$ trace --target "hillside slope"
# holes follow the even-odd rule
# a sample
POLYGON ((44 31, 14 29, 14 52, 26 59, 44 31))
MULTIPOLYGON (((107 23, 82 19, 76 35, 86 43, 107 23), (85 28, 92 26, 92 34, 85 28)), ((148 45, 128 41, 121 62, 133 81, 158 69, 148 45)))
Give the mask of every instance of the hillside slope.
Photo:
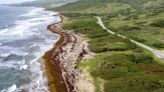
MULTIPOLYGON (((130 6, 130 9, 137 10, 142 11, 140 10, 145 11, 156 10, 160 10, 162 11, 164 7, 164 1, 162 0, 79 0, 79 1, 65 5, 61 7, 57 8, 57 10, 61 10, 62 12, 66 11, 64 12, 83 12, 84 9, 85 11, 91 8, 94 9, 100 9, 107 8, 107 9, 119 7, 119 5, 125 5, 130 6), (109 7, 107 6, 110 4, 114 4, 113 6, 109 7)), ((103 13, 110 13, 107 11, 101 10, 105 12, 103 13)), ((93 13, 98 13, 100 12, 96 12, 96 11, 93 13)), ((89 13, 91 12, 87 12, 85 13, 89 13)))
POLYGON ((127 36, 138 41, 158 49, 164 49, 164 36, 161 36, 164 34, 164 30, 163 26, 164 22, 164 0, 80 0, 78 1, 73 3, 67 4, 61 7, 56 8, 56 10, 60 11, 62 13, 66 14, 70 16, 77 15, 83 15, 87 14, 94 15, 101 15, 109 29, 111 29, 119 33, 127 36))
POLYGON ((31 1, 18 4, 15 5, 20 6, 33 6, 42 7, 46 7, 47 9, 48 6, 52 6, 52 4, 55 5, 68 3, 76 1, 77 0, 34 0, 36 1, 31 1))

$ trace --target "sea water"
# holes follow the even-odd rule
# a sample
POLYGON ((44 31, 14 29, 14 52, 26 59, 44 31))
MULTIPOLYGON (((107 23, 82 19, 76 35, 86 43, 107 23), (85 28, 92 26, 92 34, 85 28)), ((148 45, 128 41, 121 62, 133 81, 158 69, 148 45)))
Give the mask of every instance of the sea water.
POLYGON ((19 88, 20 89, 26 88, 26 91, 28 88, 28 91, 32 92, 36 91, 37 92, 47 92, 47 88, 45 82, 46 80, 43 74, 44 71, 41 59, 42 55, 48 50, 53 47, 53 45, 57 38, 57 35, 54 34, 49 31, 47 31, 47 26, 52 23, 58 22, 60 18, 57 16, 52 16, 54 12, 47 11, 42 8, 30 7, 22 7, 4 6, 0 6, 0 92, 17 92, 19 88))

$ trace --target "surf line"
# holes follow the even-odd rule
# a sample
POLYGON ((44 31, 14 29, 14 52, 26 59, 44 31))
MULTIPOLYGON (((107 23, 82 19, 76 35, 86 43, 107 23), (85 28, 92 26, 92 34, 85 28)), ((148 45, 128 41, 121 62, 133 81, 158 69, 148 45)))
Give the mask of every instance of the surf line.
MULTIPOLYGON (((72 72, 68 73, 67 69, 64 66, 64 65, 63 61, 62 61, 65 56, 62 54, 64 53, 68 54, 66 48, 63 47, 66 47, 68 43, 74 44, 74 46, 77 42, 77 38, 72 34, 65 32, 61 29, 57 25, 63 23, 63 18, 59 15, 54 15, 56 16, 60 16, 60 21, 56 23, 52 24, 47 27, 48 30, 54 33, 59 35, 59 39, 58 40, 55 44, 53 48, 51 50, 47 51, 43 57, 45 65, 45 74, 46 74, 48 79, 48 83, 49 91, 52 92, 74 92, 76 88, 75 87, 74 80, 75 76, 77 76, 76 74, 72 72)), ((67 68, 70 66, 66 66, 67 68)), ((72 70, 70 71, 75 71, 73 70, 72 70)))

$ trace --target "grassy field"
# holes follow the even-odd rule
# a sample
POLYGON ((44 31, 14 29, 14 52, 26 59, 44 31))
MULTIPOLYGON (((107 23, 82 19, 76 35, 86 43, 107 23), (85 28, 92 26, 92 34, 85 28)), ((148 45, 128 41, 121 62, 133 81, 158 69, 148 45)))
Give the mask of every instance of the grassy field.
POLYGON ((154 48, 159 49, 164 49, 164 35, 163 37, 164 31, 164 1, 162 0, 80 0, 77 2, 65 5, 61 7, 56 8, 56 10, 60 11, 62 13, 66 14, 70 16, 79 16, 83 15, 102 16, 103 20, 108 28, 113 30, 128 37, 148 45, 154 48))
POLYGON ((85 60, 78 59, 78 69, 86 69, 90 73, 94 80, 94 84, 96 88, 96 92, 102 92, 101 87, 103 83, 104 90, 102 91, 107 92, 164 92, 164 68, 162 63, 159 63, 159 60, 153 56, 150 52, 142 48, 138 47, 127 39, 123 39, 115 35, 111 35, 100 27, 97 23, 95 16, 100 16, 107 27, 112 30, 133 39, 148 45, 154 48, 160 49, 164 49, 164 1, 162 0, 79 0, 79 1, 62 6, 54 9, 62 13, 61 14, 66 16, 64 24, 62 26, 63 29, 73 31, 78 34, 84 34, 86 39, 89 39, 89 49, 96 54, 93 58, 85 60))
POLYGON ((82 17, 67 17, 66 21, 62 26, 63 29, 68 30, 74 31, 75 33, 79 33, 85 35, 85 38, 89 39, 89 47, 92 52, 96 53, 96 55, 94 58, 87 60, 83 60, 79 61, 78 69, 83 69, 87 67, 89 67, 87 71, 89 72, 94 79, 94 83, 96 87, 96 92, 102 92, 100 91, 100 87, 101 83, 100 80, 105 80, 104 87, 104 92, 156 92, 160 92, 164 91, 164 68, 162 65, 158 64, 156 60, 152 55, 151 53, 143 49, 138 47, 127 39, 123 39, 116 36, 108 33, 100 27, 98 26, 97 21, 94 17, 88 17, 86 16, 82 17))
POLYGON ((131 18, 130 16, 120 15, 113 17, 109 19, 108 18, 107 16, 104 17, 104 21, 106 25, 110 29, 126 36, 133 39, 148 45, 155 48, 160 49, 164 49, 164 17, 164 13, 160 13, 156 15, 153 15, 152 13, 151 17, 149 13, 145 13, 143 14, 135 15, 135 18, 131 18))

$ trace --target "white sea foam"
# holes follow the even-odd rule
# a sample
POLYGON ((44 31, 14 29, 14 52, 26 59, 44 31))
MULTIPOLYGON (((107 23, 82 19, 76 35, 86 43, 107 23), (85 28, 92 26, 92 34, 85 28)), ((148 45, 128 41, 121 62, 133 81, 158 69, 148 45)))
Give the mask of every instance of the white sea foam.
POLYGON ((23 56, 28 55, 29 52, 24 52, 26 51, 20 50, 23 48, 16 48, 8 46, 1 46, 0 49, 1 49, 0 54, 1 57, 9 57, 7 56, 12 55, 23 56))
POLYGON ((22 69, 26 70, 28 67, 28 65, 23 65, 22 69))
POLYGON ((4 34, 4 33, 8 32, 8 31, 7 27, 6 29, 0 30, 0 34, 4 34))
MULTIPOLYGON (((44 68, 44 63, 41 57, 37 57, 39 58, 36 58, 33 60, 27 65, 23 65, 22 68, 22 70, 24 66, 25 69, 29 69, 31 73, 30 80, 31 78, 31 82, 28 84, 24 85, 20 87, 16 90, 13 92, 16 92, 24 90, 28 92, 49 92, 48 87, 48 81, 46 77, 44 71, 45 73, 44 68)), ((41 49, 42 52, 35 53, 36 56, 43 56, 45 51, 47 51, 51 48, 53 47, 53 43, 57 41, 58 40, 53 41, 55 40, 51 41, 48 41, 50 42, 46 45, 48 46, 43 46, 41 49)), ((35 44, 34 45, 35 47, 35 44)))
MULTIPOLYGON (((45 16, 39 16, 31 19, 23 20, 19 20, 15 22, 16 26, 15 28, 7 28, 0 31, 0 36, 6 36, 4 37, 9 36, 16 36, 16 35, 20 37, 22 37, 26 34, 32 34, 32 32, 30 31, 25 31, 31 27, 36 26, 42 23, 41 22, 41 21, 44 22, 50 23, 50 20, 52 22, 54 18, 55 17, 50 17, 43 15, 45 16), (49 21, 47 21, 48 19, 49 21)), ((41 10, 43 10, 43 8, 37 8, 39 9, 34 9, 30 12, 26 16, 38 15, 39 10, 40 11, 45 12, 41 10)), ((24 16, 23 14, 22 16, 24 16)))
MULTIPOLYGON (((44 73, 44 65, 42 59, 39 57, 35 59, 30 62, 29 65, 24 65, 23 64, 22 69, 28 69, 31 73, 31 77, 30 75, 31 82, 28 84, 26 84, 20 87, 13 92, 16 92, 24 90, 28 92, 49 92, 48 87, 47 79, 44 73)), ((43 55, 43 52, 42 54, 38 53, 36 54, 40 55, 38 54, 43 55)))
MULTIPOLYGON (((0 68, 13 68, 21 70, 26 70, 30 72, 31 74, 29 77, 31 81, 30 82, 30 83, 23 85, 17 88, 17 85, 15 84, 7 89, 0 92, 19 92, 23 90, 27 92, 49 92, 48 89, 47 84, 48 86, 46 75, 45 77, 44 70, 44 66, 43 62, 41 58, 42 55, 51 48, 52 48, 55 41, 55 39, 49 39, 45 36, 39 31, 37 29, 32 31, 31 28, 32 27, 36 26, 41 24, 45 26, 45 30, 48 24, 50 24, 55 21, 60 21, 59 18, 55 17, 51 17, 49 16, 55 14, 53 13, 48 11, 44 11, 44 9, 42 8, 32 9, 29 13, 21 16, 27 17, 25 16, 38 16, 31 19, 23 20, 19 20, 15 23, 17 26, 13 28, 6 29, 2 31, 0 31, 0 40, 2 37, 2 41, 4 39, 9 39, 6 41, 13 41, 17 39, 20 39, 36 34, 35 36, 42 36, 45 40, 45 42, 39 43, 35 43, 29 47, 33 48, 31 47, 39 46, 41 50, 40 52, 31 53, 37 57, 38 58, 36 58, 29 62, 27 62, 24 60, 18 62, 10 61, 4 63, 0 63, 0 68)), ((7 57, 12 54, 20 56, 24 56, 30 54, 28 53, 23 51, 22 48, 17 48, 6 46, 1 46, 0 49, 7 49, 7 51, 0 51, 0 55, 3 57, 7 57)))
POLYGON ((38 15, 39 10, 40 11, 43 11, 45 9, 43 8, 37 8, 32 10, 28 13, 20 16, 33 16, 38 15))
POLYGON ((12 86, 7 89, 2 90, 1 92, 14 92, 17 88, 17 87, 14 83, 12 86))
POLYGON ((20 62, 14 61, 10 60, 12 61, 5 62, 1 62, 0 65, 0 69, 10 69, 8 68, 12 69, 10 68, 19 69, 19 67, 25 64, 25 60, 21 60, 20 62))
POLYGON ((2 57, 6 57, 10 55, 9 53, 5 53, 4 55, 4 53, 0 55, 2 57))

